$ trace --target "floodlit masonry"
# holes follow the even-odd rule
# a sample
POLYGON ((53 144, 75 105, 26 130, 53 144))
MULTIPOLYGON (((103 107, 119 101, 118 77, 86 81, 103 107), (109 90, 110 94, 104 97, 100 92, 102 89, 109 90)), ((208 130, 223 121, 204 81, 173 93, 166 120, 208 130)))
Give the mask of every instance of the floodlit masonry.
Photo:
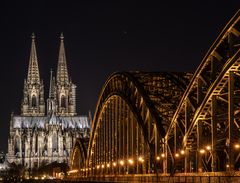
POLYGON ((24 81, 23 96, 20 115, 12 114, 10 122, 10 130, 8 142, 8 147, 7 160, 11 163, 20 164, 27 168, 35 168, 46 165, 53 162, 64 163, 68 164, 72 148, 77 138, 89 139, 90 127, 90 118, 87 116, 78 116, 76 110, 76 85, 72 82, 68 73, 64 44, 64 39, 63 34, 61 34, 60 41, 60 46, 57 69, 56 80, 51 70, 49 93, 48 99, 45 104, 44 95, 44 84, 40 77, 35 42, 35 35, 33 34, 27 77, 24 81), (46 103, 47 103, 47 107, 45 112, 46 103))

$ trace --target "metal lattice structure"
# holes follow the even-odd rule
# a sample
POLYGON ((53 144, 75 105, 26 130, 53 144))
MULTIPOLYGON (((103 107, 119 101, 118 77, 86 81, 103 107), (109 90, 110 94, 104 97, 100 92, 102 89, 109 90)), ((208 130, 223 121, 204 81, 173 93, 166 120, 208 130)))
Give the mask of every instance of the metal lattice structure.
POLYGON ((77 138, 73 147, 73 151, 71 155, 71 158, 70 165, 72 169, 81 169, 85 167, 86 165, 85 166, 86 158, 86 151, 87 153, 86 149, 87 145, 89 139, 83 138, 85 139, 79 138, 77 138))
POLYGON ((157 172, 167 173, 182 172, 204 172, 234 170, 240 167, 239 152, 240 144, 240 77, 240 17, 238 12, 230 21, 223 30, 206 55, 194 74, 188 73, 167 73, 127 72, 115 73, 109 77, 102 89, 97 105, 93 121, 91 134, 86 157, 86 161, 83 168, 79 169, 79 174, 86 175, 100 175, 104 174, 108 175, 125 174, 141 174, 157 172))

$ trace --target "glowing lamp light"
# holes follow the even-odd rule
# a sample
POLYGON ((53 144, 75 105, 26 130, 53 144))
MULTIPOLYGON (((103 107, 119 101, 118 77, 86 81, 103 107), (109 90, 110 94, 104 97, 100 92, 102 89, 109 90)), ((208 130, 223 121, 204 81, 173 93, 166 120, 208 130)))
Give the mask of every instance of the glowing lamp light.
POLYGON ((228 163, 226 166, 226 168, 229 168, 230 167, 228 163))
POLYGON ((176 153, 175 156, 177 159, 179 157, 179 153, 176 153))
POLYGON ((131 164, 131 165, 135 162, 131 159, 128 160, 129 164, 131 164))
POLYGON ((144 162, 143 156, 142 158, 141 155, 138 159, 138 161, 143 162, 144 162))
POLYGON ((160 160, 160 156, 157 156, 156 159, 158 162, 160 160))
POLYGON ((206 153, 205 152, 204 148, 203 150, 202 148, 199 152, 202 154, 206 153))
POLYGON ((108 169, 110 166, 110 164, 107 164, 108 169))
POLYGON ((97 165, 97 169, 101 168, 100 167, 100 165, 97 165))
POLYGON ((207 145, 206 148, 207 150, 211 150, 211 146, 209 145, 207 145))
POLYGON ((124 165, 124 161, 122 160, 120 160, 120 165, 123 166, 124 165))
POLYGON ((182 150, 180 151, 181 155, 184 155, 186 153, 184 152, 186 151, 182 150))
POLYGON ((162 152, 161 157, 164 158, 165 156, 164 152, 163 154, 162 152))
POLYGON ((117 164, 115 163, 117 162, 113 162, 113 165, 115 168, 117 164))
POLYGON ((104 168, 105 167, 103 163, 101 167, 104 168))
MULTIPOLYGON (((67 173, 71 173, 69 174, 73 173, 77 173, 79 171, 76 169, 72 170, 71 170, 67 173)), ((82 170, 82 169, 81 168, 81 170, 82 170)))
POLYGON ((235 144, 234 148, 235 146, 235 149, 239 149, 240 147, 240 145, 239 144, 235 144))

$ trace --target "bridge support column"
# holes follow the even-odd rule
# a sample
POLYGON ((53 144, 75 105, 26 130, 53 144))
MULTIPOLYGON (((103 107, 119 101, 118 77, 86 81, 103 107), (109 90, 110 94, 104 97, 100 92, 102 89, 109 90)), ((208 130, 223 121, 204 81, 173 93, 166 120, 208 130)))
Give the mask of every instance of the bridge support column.
POLYGON ((228 137, 229 141, 228 151, 229 161, 229 170, 234 170, 234 154, 233 150, 234 130, 234 96, 234 74, 233 72, 229 72, 228 89, 228 113, 229 131, 228 137))
MULTIPOLYGON (((187 99, 185 102, 185 134, 187 133, 190 123, 189 109, 189 105, 187 99)), ((185 159, 184 168, 185 172, 184 170, 185 173, 190 172, 190 163, 189 152, 189 148, 187 146, 187 142, 185 142, 186 145, 185 150, 185 159)), ((187 139, 185 140, 187 141, 187 139)))
POLYGON ((155 142, 155 152, 153 161, 156 163, 154 163, 155 167, 154 165, 155 173, 158 173, 159 169, 159 163, 155 161, 157 160, 155 159, 158 155, 159 157, 159 151, 160 147, 159 143, 160 145, 160 139, 158 134, 156 122, 154 125, 155 142))
POLYGON ((211 133, 212 149, 211 147, 212 151, 212 159, 211 166, 212 172, 216 172, 217 170, 217 160, 216 143, 216 138, 217 132, 216 134, 217 130, 216 132, 217 124, 216 126, 217 122, 216 105, 217 100, 216 99, 216 95, 213 95, 212 98, 211 108, 212 112, 211 117, 211 133))
POLYGON ((197 166, 197 172, 202 173, 200 172, 204 172, 203 171, 202 157, 199 152, 202 146, 202 121, 199 120, 197 126, 197 150, 196 154, 197 166))
MULTIPOLYGON (((197 168, 197 172, 199 172, 199 173, 203 171, 202 157, 199 153, 199 152, 202 147, 203 142, 201 141, 203 140, 202 137, 202 121, 199 120, 197 124, 197 150, 196 154, 197 168)), ((203 99, 203 91, 202 93, 203 82, 201 78, 198 79, 197 92, 197 100, 198 106, 200 105, 203 99)))
POLYGON ((166 174, 168 170, 167 165, 167 158, 168 160, 167 155, 168 157, 167 153, 167 149, 168 143, 167 145, 168 140, 166 139, 165 138, 165 142, 163 138, 163 144, 164 142, 163 147, 163 154, 166 156, 162 158, 164 159, 162 160, 163 164, 163 173, 166 174))

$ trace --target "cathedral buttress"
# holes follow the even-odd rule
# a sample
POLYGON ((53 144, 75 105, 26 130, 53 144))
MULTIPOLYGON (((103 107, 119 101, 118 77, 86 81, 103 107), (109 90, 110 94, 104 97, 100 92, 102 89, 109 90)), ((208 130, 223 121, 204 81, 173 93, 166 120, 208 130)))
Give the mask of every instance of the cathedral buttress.
POLYGON ((31 47, 29 63, 28 70, 27 80, 24 80, 23 98, 22 103, 21 110, 21 114, 25 116, 44 116, 45 114, 44 92, 44 87, 43 83, 40 79, 37 56, 36 49, 35 40, 35 36, 36 35, 32 34, 32 43, 31 47))

